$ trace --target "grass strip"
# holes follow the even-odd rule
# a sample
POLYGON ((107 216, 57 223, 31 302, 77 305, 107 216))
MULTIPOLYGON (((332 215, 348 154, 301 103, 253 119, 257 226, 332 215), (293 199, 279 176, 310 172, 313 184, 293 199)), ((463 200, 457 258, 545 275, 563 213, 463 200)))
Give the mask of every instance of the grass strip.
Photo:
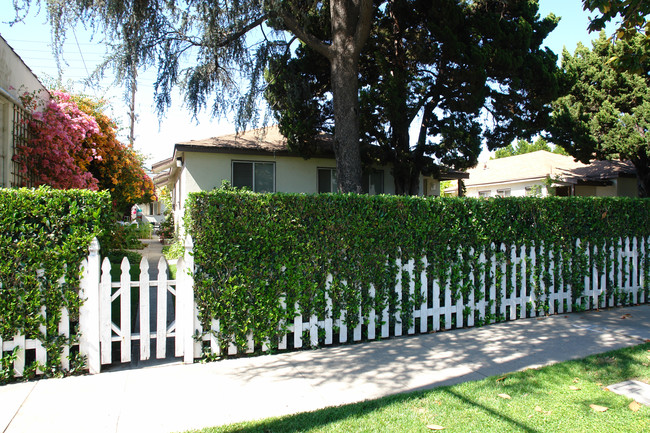
POLYGON ((641 345, 547 366, 435 389, 391 396, 375 400, 282 417, 197 430, 202 433, 266 432, 427 432, 439 427, 441 431, 458 432, 650 432, 650 407, 636 405, 632 400, 607 390, 607 386, 633 378, 650 384, 650 343, 641 345))

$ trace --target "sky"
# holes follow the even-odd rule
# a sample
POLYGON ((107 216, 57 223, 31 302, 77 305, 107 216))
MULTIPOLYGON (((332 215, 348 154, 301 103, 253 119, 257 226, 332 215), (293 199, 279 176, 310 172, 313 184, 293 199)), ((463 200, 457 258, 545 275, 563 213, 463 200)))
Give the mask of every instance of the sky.
MULTIPOLYGON (((208 112, 201 113, 197 120, 192 119, 189 110, 183 106, 182 96, 177 93, 173 96, 173 104, 164 117, 158 119, 153 106, 153 84, 156 76, 153 71, 145 71, 139 74, 136 110, 138 118, 135 128, 135 140, 134 147, 147 157, 146 166, 172 156, 174 144, 178 142, 212 137, 232 133, 236 130, 230 119, 213 119, 208 112)), ((111 77, 105 78, 99 86, 87 87, 83 83, 101 61, 106 53, 104 46, 97 42, 102 39, 79 26, 68 33, 63 52, 66 63, 63 73, 63 81, 68 89, 106 99, 110 102, 111 110, 107 113, 123 127, 121 137, 126 143, 128 134, 128 105, 125 101, 123 87, 114 84, 111 77)), ((44 11, 34 6, 25 20, 12 26, 8 24, 16 16, 11 3, 5 0, 0 11, 0 34, 46 86, 57 76, 56 65, 52 54, 50 28, 44 11)), ((572 54, 579 41, 591 48, 591 42, 598 35, 587 31, 589 13, 582 10, 582 0, 539 0, 541 17, 553 13, 561 18, 559 25, 545 40, 545 44, 561 58, 561 51, 566 47, 572 54)), ((607 30, 610 36, 614 28, 611 24, 607 30)), ((484 153, 481 159, 487 159, 490 154, 484 153)))

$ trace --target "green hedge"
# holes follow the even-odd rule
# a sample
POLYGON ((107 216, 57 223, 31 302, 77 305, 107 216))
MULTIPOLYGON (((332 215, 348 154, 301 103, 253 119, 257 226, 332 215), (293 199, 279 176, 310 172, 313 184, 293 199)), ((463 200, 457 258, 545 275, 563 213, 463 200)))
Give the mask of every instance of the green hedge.
POLYGON ((21 334, 29 338, 41 340, 48 353, 48 366, 39 366, 48 373, 59 371, 60 348, 65 342, 58 332, 61 307, 67 307, 73 320, 79 316, 79 294, 80 262, 88 255, 88 247, 92 238, 101 234, 102 229, 110 224, 111 210, 110 194, 76 190, 61 191, 44 187, 37 189, 0 189, 0 337, 5 340, 12 339, 14 335, 21 334), (41 335, 38 327, 45 324, 48 336, 41 335), (41 306, 46 307, 47 319, 42 318, 41 306), (66 279, 63 285, 57 283, 64 274, 66 279))
MULTIPOLYGON (((427 256, 429 272, 462 275, 464 261, 471 260, 492 243, 540 245, 540 241, 553 246, 557 255, 582 253, 575 245, 575 239, 600 247, 601 254, 592 260, 604 260, 603 248, 620 236, 650 236, 650 200, 619 198, 498 198, 492 199, 403 197, 399 196, 258 194, 236 191, 217 190, 210 192, 191 194, 186 217, 189 234, 193 237, 196 268, 195 293, 202 321, 206 324, 213 318, 220 319, 222 339, 234 335, 237 346, 244 347, 247 332, 253 333, 256 344, 271 338, 271 345, 283 331, 278 325, 283 321, 290 322, 296 314, 292 305, 298 301, 303 315, 324 311, 326 274, 332 274, 333 281, 328 293, 334 304, 334 318, 343 309, 354 311, 361 307, 364 315, 374 306, 377 312, 387 305, 393 306, 394 287, 397 275, 396 259, 416 259, 416 272, 424 269, 420 257, 427 256), (372 283, 377 291, 376 299, 370 301, 366 292, 372 283), (288 308, 281 307, 280 298, 284 298, 288 308)), ((575 290, 579 290, 583 263, 575 259, 573 269, 563 269, 565 278, 573 280, 575 290)), ((400 309, 406 311, 419 299, 405 299, 400 309)), ((353 326, 359 321, 356 315, 348 314, 348 325, 353 326)))

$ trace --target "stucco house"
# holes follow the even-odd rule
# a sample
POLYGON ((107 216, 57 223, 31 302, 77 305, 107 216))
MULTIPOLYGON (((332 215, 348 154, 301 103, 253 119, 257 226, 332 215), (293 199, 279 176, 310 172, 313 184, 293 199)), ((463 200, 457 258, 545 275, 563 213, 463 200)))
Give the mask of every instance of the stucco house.
MULTIPOLYGON (((220 187, 225 180, 237 187, 246 187, 256 192, 319 193, 337 191, 336 166, 330 136, 323 134, 316 144, 319 156, 306 159, 288 149, 287 142, 276 126, 201 140, 175 143, 172 158, 152 164, 152 171, 157 174, 153 179, 157 187, 166 186, 172 191, 173 208, 177 227, 184 212, 185 200, 190 192, 205 191, 220 187)), ((363 188, 367 194, 394 194, 395 189, 390 167, 374 166, 363 174, 363 188)), ((421 176, 419 189, 422 195, 435 196, 440 194, 440 180, 456 178, 465 174, 449 171, 442 174, 437 178, 421 176)))
MULTIPOLYGON (((553 195, 562 196, 620 196, 637 197, 638 193, 635 168, 629 161, 594 161, 590 165, 575 161, 572 157, 541 150, 534 152, 482 162, 467 172, 470 178, 464 182, 467 197, 522 196, 536 195, 541 196, 553 195)), ((455 194, 458 188, 454 187, 445 190, 446 193, 455 194)))
POLYGON ((20 94, 35 92, 38 97, 46 101, 50 98, 50 94, 30 69, 2 37, 0 35, 0 187, 29 186, 30 182, 29 178, 18 170, 18 164, 13 161, 16 147, 27 139, 27 129, 24 121, 27 115, 19 98, 20 94))

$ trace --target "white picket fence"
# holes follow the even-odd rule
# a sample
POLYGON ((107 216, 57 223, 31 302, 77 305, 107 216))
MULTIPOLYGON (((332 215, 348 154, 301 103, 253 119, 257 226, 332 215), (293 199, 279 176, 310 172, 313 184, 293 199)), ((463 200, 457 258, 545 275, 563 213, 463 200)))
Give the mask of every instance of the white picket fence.
MULTIPOLYGON (((398 269, 393 313, 387 306, 383 311, 371 310, 365 318, 360 311, 350 312, 342 311, 339 318, 333 320, 332 301, 326 297, 326 309, 306 318, 299 314, 287 328, 287 333, 275 344, 266 343, 256 348, 251 335, 243 352, 266 351, 276 345, 279 350, 327 345, 459 328, 506 320, 569 312, 577 305, 584 310, 620 305, 646 303, 646 275, 650 262, 645 253, 650 239, 624 239, 608 248, 602 261, 588 259, 599 254, 596 248, 587 248, 586 262, 590 266, 584 278, 584 289, 579 299, 574 299, 570 282, 564 280, 563 273, 572 272, 571 264, 553 256, 553 248, 516 246, 494 245, 477 255, 470 249, 466 266, 468 270, 452 288, 452 277, 440 278, 424 257, 419 268, 413 259, 397 263, 398 269), (407 324, 403 322, 404 313, 401 308, 403 298, 414 299, 418 279, 421 302, 408 312, 414 319, 407 324), (345 318, 347 314, 357 314, 360 319, 358 326, 348 331, 345 318), (457 287, 470 287, 463 298, 457 287), (411 277, 402 282, 402 271, 411 277), (415 268, 424 269, 416 276, 415 268)), ((82 263, 81 296, 84 300, 79 317, 80 340, 78 350, 86 358, 89 371, 97 374, 105 364, 167 357, 167 339, 173 339, 173 355, 190 364, 207 350, 214 355, 236 355, 239 351, 233 344, 220 341, 219 320, 211 320, 210 329, 202 329, 194 300, 192 240, 187 238, 185 258, 178 261, 175 281, 167 278, 167 265, 163 258, 158 264, 156 279, 150 279, 148 261, 141 261, 139 280, 131 281, 128 260, 122 260, 120 282, 110 281, 110 264, 106 258, 100 268, 99 245, 95 239, 90 246, 88 258, 82 263), (151 300, 152 289, 156 293, 153 309, 151 300), (132 304, 132 299, 138 299, 137 306, 132 304)), ((45 365, 46 354, 40 342, 17 335, 13 340, 0 342, 3 352, 19 351, 13 367, 20 376, 25 368, 26 351, 35 350, 34 359, 45 365)), ((62 335, 70 335, 69 315, 64 311, 59 330, 62 335)), ((67 356, 72 348, 65 347, 62 354, 62 368, 68 369, 67 356)), ((369 287, 368 296, 375 299, 375 288, 369 287)), ((332 282, 331 274, 326 281, 327 289, 332 282)), ((458 252, 458 261, 464 257, 458 252)))

